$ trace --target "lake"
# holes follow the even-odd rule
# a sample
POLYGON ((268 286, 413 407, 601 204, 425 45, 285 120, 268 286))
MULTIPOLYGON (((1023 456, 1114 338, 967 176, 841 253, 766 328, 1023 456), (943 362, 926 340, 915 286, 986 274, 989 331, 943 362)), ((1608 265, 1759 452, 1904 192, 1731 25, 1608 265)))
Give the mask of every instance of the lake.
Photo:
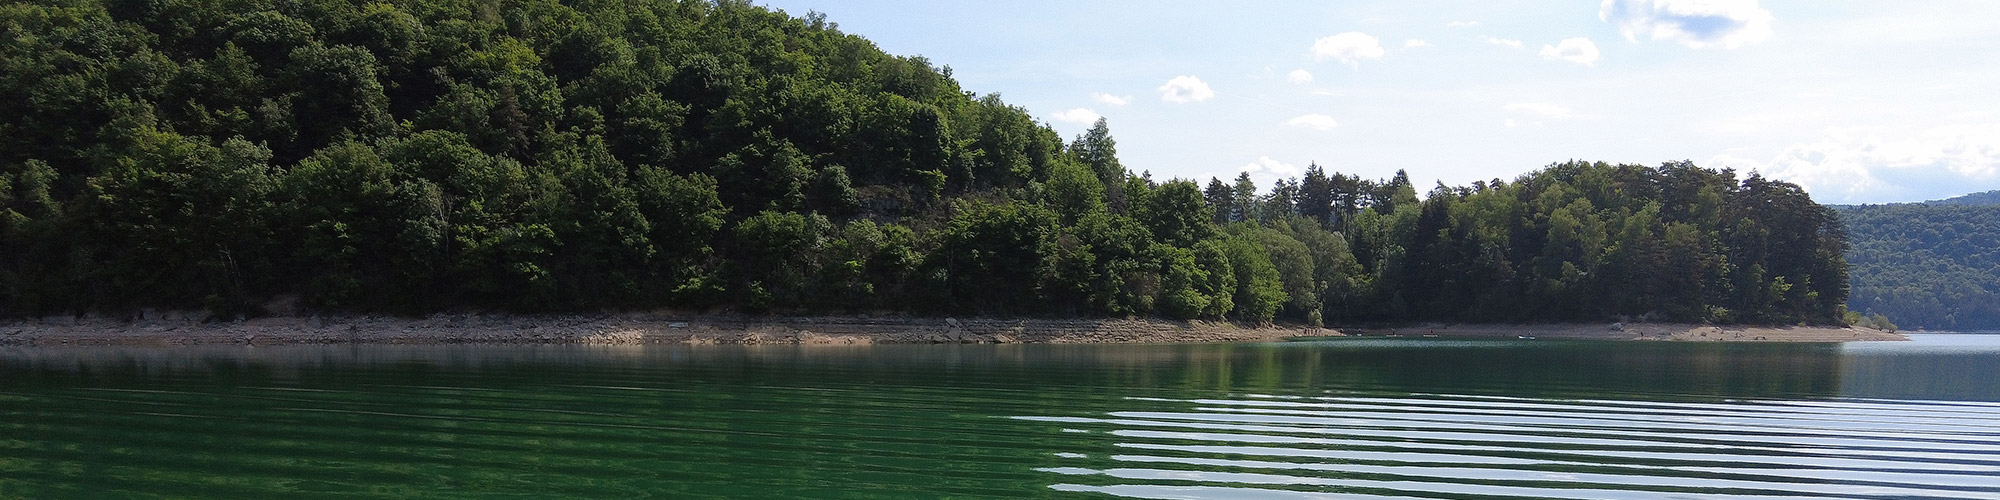
POLYGON ((1220 345, 667 346, 301 346, 210 348, 0 348, 0 498, 1156 498, 1160 499, 1453 498, 1685 499, 1694 498, 2000 498, 2000 335, 1927 335, 1906 343, 1756 344, 1387 339, 1220 345))

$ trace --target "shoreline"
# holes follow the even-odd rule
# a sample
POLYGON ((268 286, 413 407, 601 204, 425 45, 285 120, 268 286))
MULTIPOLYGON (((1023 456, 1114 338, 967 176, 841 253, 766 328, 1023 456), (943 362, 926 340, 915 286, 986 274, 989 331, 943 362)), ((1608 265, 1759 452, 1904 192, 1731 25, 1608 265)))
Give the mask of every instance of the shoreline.
POLYGON ((1435 323, 1396 328, 1349 329, 1348 333, 1360 336, 1386 336, 1456 338, 1517 338, 1583 340, 1734 342, 1837 342, 1860 341, 1909 341, 1908 337, 1898 333, 1858 327, 1762 325, 1718 325, 1683 323, 1525 324, 1440 324, 1435 323))
POLYGON ((821 345, 921 344, 1268 342, 1297 337, 1340 335, 1338 331, 1295 325, 1247 325, 1217 321, 1176 321, 1160 319, 920 318, 916 317, 687 315, 637 313, 582 315, 437 314, 422 318, 358 315, 352 316, 270 317, 231 322, 201 322, 198 314, 147 313, 134 320, 62 317, 0 323, 0 346, 158 346, 328 344, 565 344, 626 345, 661 344, 798 344, 821 345))
POLYGON ((585 315, 437 314, 422 318, 357 315, 351 316, 270 317, 230 322, 204 322, 201 315, 149 311, 131 319, 58 317, 0 322, 0 347, 340 344, 585 344, 608 345, 680 344, 803 344, 807 345, 1089 343, 1165 344, 1169 343, 1268 342, 1305 338, 1370 337, 1508 338, 1606 340, 1798 342, 1892 341, 1909 339, 1896 333, 1848 327, 1754 326, 1645 323, 1508 325, 1504 324, 1426 324, 1393 328, 1358 328, 1342 330, 1294 325, 1248 325, 1218 321, 1177 321, 1161 319, 926 318, 894 316, 769 316, 632 313, 585 315))

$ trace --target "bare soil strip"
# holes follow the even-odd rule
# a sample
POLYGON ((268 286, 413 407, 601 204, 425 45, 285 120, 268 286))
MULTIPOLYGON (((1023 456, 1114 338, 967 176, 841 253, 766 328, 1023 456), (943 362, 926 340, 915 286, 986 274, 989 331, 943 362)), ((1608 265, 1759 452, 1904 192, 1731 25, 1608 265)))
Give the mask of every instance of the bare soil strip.
POLYGON ((1174 343, 1275 341, 1302 336, 1338 335, 1334 331, 1307 327, 1145 319, 981 319, 878 317, 783 317, 715 315, 658 315, 632 314, 537 316, 462 314, 442 314, 420 319, 375 316, 262 318, 233 322, 209 322, 164 312, 130 320, 62 317, 0 324, 0 345, 35 345, 402 344, 495 343, 563 344, 866 344, 889 343, 1174 343))
POLYGON ((1550 324, 1528 325, 1488 324, 1430 324, 1399 328, 1353 329, 1345 330, 1349 334, 1368 336, 1427 336, 1448 337, 1618 340, 1792 342, 1902 341, 1909 339, 1901 334, 1866 328, 1821 326, 1786 326, 1718 325, 1675 323, 1610 323, 1606 324, 1550 324))
POLYGON ((1721 326, 1681 324, 1436 325, 1340 331, 1294 325, 1250 325, 1222 322, 1145 319, 970 319, 848 316, 830 317, 789 317, 716 315, 627 314, 536 316, 468 314, 439 314, 424 318, 366 316, 257 318, 244 321, 205 321, 197 315, 150 312, 124 319, 59 317, 0 323, 0 346, 374 344, 875 344, 946 343, 1184 343, 1274 341, 1303 337, 1373 336, 1708 341, 1822 342, 1908 340, 1901 335, 1869 329, 1822 327, 1721 326))

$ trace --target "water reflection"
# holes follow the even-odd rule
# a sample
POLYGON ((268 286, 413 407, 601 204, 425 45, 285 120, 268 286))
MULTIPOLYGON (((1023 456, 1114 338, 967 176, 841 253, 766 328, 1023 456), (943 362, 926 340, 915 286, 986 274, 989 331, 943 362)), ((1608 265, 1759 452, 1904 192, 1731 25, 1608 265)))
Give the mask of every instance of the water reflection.
POLYGON ((1916 334, 1912 342, 1844 344, 1842 348, 1841 395, 1852 397, 2000 401, 2000 335, 1932 334, 1916 334))
POLYGON ((1022 416, 1022 420, 1054 423, 1103 435, 1114 451, 1043 469, 1055 476, 1051 489, 1134 498, 1190 499, 1283 498, 1574 498, 1578 499, 1793 498, 2000 498, 2000 399, 1991 382, 2000 379, 2000 337, 1919 337, 1916 342, 1854 346, 1814 345, 1502 345, 1434 344, 1425 349, 1402 350, 1398 341, 1346 344, 1331 353, 1357 373, 1317 395, 1239 393, 1219 398, 1130 398, 1133 408, 1086 416, 1022 416))
POLYGON ((1993 498, 2000 465, 2000 399, 1987 381, 2000 380, 2000 337, 1920 339, 1913 343, 1852 345, 1625 343, 1363 339, 1275 344, 1114 346, 335 346, 0 349, 0 497, 602 497, 1101 498, 1486 498, 1993 498))
POLYGON ((1052 487, 1060 491, 1096 492, 1135 498, 1299 498, 1362 497, 1705 498, 2000 498, 2000 406, 1833 401, 1804 404, 1776 401, 1676 404, 1450 396, 1254 398, 1180 401, 1180 411, 1112 411, 1100 417, 1019 417, 1090 429, 1112 438, 1118 452, 1074 465, 1042 469, 1065 477, 1052 487))
MULTIPOLYGON (((1754 345, 1357 339, 1323 342, 1228 345, 1068 346, 1056 345, 955 346, 319 346, 61 349, 15 348, 0 350, 0 379, 11 385, 59 385, 200 379, 223 384, 320 383, 330 374, 411 379, 433 374, 480 372, 505 373, 534 372, 538 376, 585 379, 639 370, 732 381, 770 379, 791 383, 825 375, 891 384, 1058 387, 1114 387, 1150 390, 1270 393, 1321 390, 1571 396, 1598 394, 1647 395, 1668 398, 1764 397, 1813 398, 1840 394, 1843 353, 1837 345, 1754 345)), ((507 376, 486 381, 507 384, 507 376)))

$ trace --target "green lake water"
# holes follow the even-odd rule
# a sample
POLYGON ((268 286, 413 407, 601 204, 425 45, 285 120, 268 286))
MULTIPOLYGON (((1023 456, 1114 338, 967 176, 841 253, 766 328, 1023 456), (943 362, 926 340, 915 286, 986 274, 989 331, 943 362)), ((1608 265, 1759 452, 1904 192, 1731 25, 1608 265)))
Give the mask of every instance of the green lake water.
POLYGON ((313 346, 198 348, 0 349, 0 498, 1157 498, 1161 499, 1452 498, 1684 499, 1693 498, 2000 498, 2000 335, 1918 335, 1915 342, 1848 344, 1744 344, 1376 339, 1232 345, 661 346, 313 346))

